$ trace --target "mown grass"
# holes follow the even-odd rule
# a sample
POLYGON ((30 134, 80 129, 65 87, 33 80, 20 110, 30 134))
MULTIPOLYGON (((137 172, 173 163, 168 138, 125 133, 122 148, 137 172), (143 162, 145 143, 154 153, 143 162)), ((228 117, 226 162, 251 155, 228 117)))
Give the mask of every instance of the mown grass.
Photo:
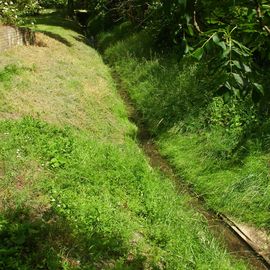
POLYGON ((40 20, 36 27, 60 36, 58 41, 43 35, 38 37, 45 47, 17 47, 1 54, 0 87, 1 98, 0 127, 0 268, 7 269, 181 269, 247 269, 243 262, 234 260, 212 236, 204 219, 189 206, 190 198, 186 195, 178 195, 170 181, 150 167, 147 160, 134 140, 136 133, 136 127, 128 121, 124 105, 117 93, 108 68, 104 64, 97 52, 85 44, 78 33, 63 27, 63 19, 52 14, 52 21, 48 16, 45 21, 40 20), (56 26, 45 25, 49 21, 56 26), (62 41, 62 37, 68 41, 69 45, 62 41))
POLYGON ((237 220, 269 229, 270 219, 269 148, 265 142, 270 129, 265 129, 262 137, 254 119, 252 107, 248 100, 233 102, 224 104, 214 91, 220 83, 217 75, 211 73, 206 64, 197 62, 189 58, 180 59, 178 55, 172 52, 153 53, 151 41, 148 34, 144 32, 136 34, 128 32, 125 37, 120 35, 117 27, 115 37, 121 36, 116 43, 113 32, 100 34, 98 44, 104 52, 104 57, 113 67, 120 76, 133 101, 142 114, 163 155, 168 159, 175 168, 178 174, 203 196, 209 208, 233 217, 237 220), (253 135, 248 138, 244 132, 247 121, 251 121, 254 128, 253 135))

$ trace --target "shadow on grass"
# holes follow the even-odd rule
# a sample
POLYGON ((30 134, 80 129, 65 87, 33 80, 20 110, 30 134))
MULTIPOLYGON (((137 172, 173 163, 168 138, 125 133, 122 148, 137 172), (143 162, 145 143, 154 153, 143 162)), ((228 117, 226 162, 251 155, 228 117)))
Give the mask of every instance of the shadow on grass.
POLYGON ((61 27, 65 29, 72 30, 76 32, 81 33, 81 28, 74 20, 67 18, 67 16, 61 11, 56 11, 52 13, 42 14, 37 16, 29 19, 28 22, 28 23, 34 19, 35 23, 38 24, 50 26, 54 26, 61 27))
POLYGON ((95 42, 93 38, 88 38, 82 35, 78 35, 80 36, 73 36, 74 39, 80 42, 82 42, 91 47, 95 47, 95 42))
MULTIPOLYGON (((60 11, 56 11, 56 12, 46 14, 42 14, 35 17, 29 18, 26 20, 26 24, 30 24, 31 21, 34 20, 36 24, 50 26, 54 26, 61 27, 68 30, 72 30, 82 35, 77 36, 73 36, 74 39, 80 42, 82 42, 89 46, 93 47, 94 45, 94 41, 84 36, 83 33, 85 31, 85 27, 80 26, 77 22, 66 17, 64 13, 60 11)), ((59 34, 50 31, 44 30, 37 30, 40 32, 60 42, 69 47, 73 46, 72 45, 68 40, 59 34)))
POLYGON ((58 269, 64 259, 69 260, 75 264, 76 260, 70 258, 75 254, 70 254, 68 258, 64 258, 64 251, 61 255, 61 251, 67 249, 71 244, 76 242, 72 235, 71 229, 63 218, 58 217, 52 212, 47 212, 41 217, 33 217, 33 216, 28 209, 19 209, 14 212, 10 210, 1 215, 1 219, 0 236, 1 240, 0 245, 0 269, 58 269))
POLYGON ((60 35, 49 31, 39 31, 42 33, 60 42, 69 47, 72 47, 72 44, 66 39, 60 35))
POLYGON ((59 215, 52 210, 47 210, 44 214, 34 216, 29 209, 18 209, 16 210, 9 210, 0 214, 0 269, 77 269, 83 267, 87 267, 87 269, 96 269, 113 268, 117 267, 117 260, 121 261, 121 267, 117 269, 143 269, 145 258, 138 256, 129 261, 128 257, 128 250, 120 237, 112 234, 106 235, 94 229, 90 230, 86 227, 84 232, 80 232, 65 218, 59 215))

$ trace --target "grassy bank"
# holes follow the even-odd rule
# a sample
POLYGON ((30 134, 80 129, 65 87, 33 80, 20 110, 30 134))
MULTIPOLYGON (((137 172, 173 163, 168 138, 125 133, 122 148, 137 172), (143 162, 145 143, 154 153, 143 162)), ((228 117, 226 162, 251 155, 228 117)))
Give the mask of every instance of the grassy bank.
POLYGON ((248 269, 243 263, 232 258, 211 235, 203 218, 191 209, 187 195, 179 196, 170 181, 152 169, 135 141, 136 127, 128 121, 124 105, 117 93, 108 69, 97 52, 86 44, 86 40, 75 31, 72 23, 54 14, 45 15, 36 20, 36 28, 43 31, 46 35, 38 34, 37 40, 40 47, 17 47, 1 54, 0 85, 0 174, 1 183, 0 195, 0 268, 9 269, 248 269))
POLYGON ((239 221, 246 222, 255 226, 269 229, 270 220, 269 149, 269 121, 265 119, 258 119, 258 115, 248 96, 242 100, 237 99, 227 99, 215 91, 220 84, 218 74, 213 74, 206 64, 197 62, 190 58, 182 58, 175 52, 162 52, 154 53, 151 37, 146 33, 134 33, 125 24, 108 33, 100 34, 98 38, 98 46, 104 53, 105 58, 120 76, 125 86, 136 106, 142 114, 145 122, 154 136, 162 154, 168 159, 175 168, 177 173, 195 189, 197 193, 201 194, 210 208, 233 217, 239 221))

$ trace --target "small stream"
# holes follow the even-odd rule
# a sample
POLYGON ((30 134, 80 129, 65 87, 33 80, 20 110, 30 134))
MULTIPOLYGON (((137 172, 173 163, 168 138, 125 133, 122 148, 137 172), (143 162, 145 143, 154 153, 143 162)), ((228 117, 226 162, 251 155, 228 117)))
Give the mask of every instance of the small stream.
MULTIPOLYGON (((240 259, 247 260, 250 265, 259 270, 265 270, 270 269, 270 265, 264 259, 264 258, 257 254, 255 250, 246 243, 227 223, 224 219, 223 216, 215 214, 215 213, 205 209, 203 200, 198 197, 194 193, 182 180, 175 176, 173 170, 164 158, 162 158, 157 149, 153 141, 149 138, 142 137, 138 137, 141 146, 145 154, 149 157, 150 163, 152 167, 162 171, 165 175, 173 181, 177 190, 180 194, 187 193, 192 196, 190 204, 193 208, 204 216, 208 223, 210 230, 214 236, 224 243, 228 251, 236 257, 240 259)), ((145 137, 145 131, 144 134, 145 137)))
POLYGON ((270 264, 267 259, 262 256, 239 234, 233 229, 234 225, 232 221, 226 217, 213 212, 206 209, 203 199, 198 196, 183 180, 176 176, 173 169, 169 164, 167 160, 161 156, 150 134, 147 130, 144 123, 142 123, 142 118, 136 110, 131 101, 127 93, 123 87, 122 83, 117 74, 113 74, 113 78, 114 78, 119 92, 126 105, 129 115, 130 121, 136 124, 138 128, 138 133, 137 137, 139 145, 143 150, 146 156, 147 156, 152 167, 157 169, 173 181, 175 187, 179 194, 188 193, 191 198, 190 205, 198 212, 204 216, 209 226, 210 230, 217 239, 224 244, 229 253, 238 259, 241 259, 248 262, 252 269, 265 270, 270 269, 270 264))

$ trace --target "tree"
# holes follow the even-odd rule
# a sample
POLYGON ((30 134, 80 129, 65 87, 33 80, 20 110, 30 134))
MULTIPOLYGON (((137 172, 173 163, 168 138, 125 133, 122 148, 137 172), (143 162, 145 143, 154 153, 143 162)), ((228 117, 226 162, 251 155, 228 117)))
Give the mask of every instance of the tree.
POLYGON ((71 16, 71 19, 74 15, 74 0, 68 0, 67 7, 67 11, 70 18, 71 16))

